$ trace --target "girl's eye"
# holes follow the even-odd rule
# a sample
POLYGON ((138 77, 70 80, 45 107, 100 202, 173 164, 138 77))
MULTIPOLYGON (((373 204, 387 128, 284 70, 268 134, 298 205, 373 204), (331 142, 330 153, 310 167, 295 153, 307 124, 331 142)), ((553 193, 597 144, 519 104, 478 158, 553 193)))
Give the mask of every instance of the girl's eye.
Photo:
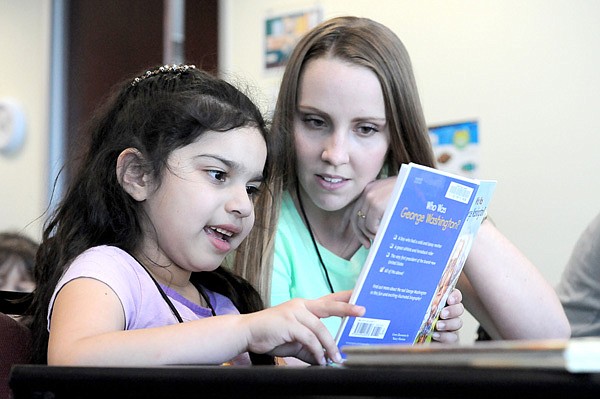
POLYGON ((227 174, 227 173, 222 171, 216 170, 210 170, 206 172, 210 175, 210 176, 216 180, 223 182, 226 180, 227 174))
POLYGON ((261 190, 259 187, 253 186, 247 186, 246 189, 249 198, 254 199, 260 194, 261 190))

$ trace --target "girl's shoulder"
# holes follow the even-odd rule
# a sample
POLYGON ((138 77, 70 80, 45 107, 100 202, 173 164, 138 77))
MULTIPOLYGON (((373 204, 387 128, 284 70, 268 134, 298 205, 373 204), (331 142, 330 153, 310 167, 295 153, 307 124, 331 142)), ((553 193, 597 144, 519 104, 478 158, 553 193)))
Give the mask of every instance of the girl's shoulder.
POLYGON ((102 245, 87 249, 74 259, 67 271, 72 270, 86 270, 89 272, 112 273, 132 273, 137 274, 143 270, 141 266, 129 253, 115 246, 102 245))
POLYGON ((59 282, 57 289, 76 278, 92 278, 103 282, 113 289, 117 293, 139 292, 145 289, 144 285, 148 285, 152 282, 147 277, 143 268, 134 258, 125 251, 117 247, 111 246, 103 245, 90 248, 83 252, 73 260, 64 273, 59 282))
POLYGON ((134 259, 126 251, 118 247, 110 245, 100 245, 89 248, 81 253, 77 258, 85 257, 86 258, 90 258, 99 257, 104 258, 125 259, 129 258, 134 259))

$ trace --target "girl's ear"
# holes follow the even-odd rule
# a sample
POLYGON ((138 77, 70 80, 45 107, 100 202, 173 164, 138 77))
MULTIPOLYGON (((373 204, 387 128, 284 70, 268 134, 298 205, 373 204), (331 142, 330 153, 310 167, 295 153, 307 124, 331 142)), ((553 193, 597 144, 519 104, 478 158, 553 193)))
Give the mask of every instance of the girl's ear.
POLYGON ((121 152, 117 160, 116 169, 117 178, 120 184, 123 188, 131 197, 137 201, 144 201, 147 197, 150 189, 149 176, 147 175, 143 166, 144 158, 140 151, 135 148, 127 148, 121 152))

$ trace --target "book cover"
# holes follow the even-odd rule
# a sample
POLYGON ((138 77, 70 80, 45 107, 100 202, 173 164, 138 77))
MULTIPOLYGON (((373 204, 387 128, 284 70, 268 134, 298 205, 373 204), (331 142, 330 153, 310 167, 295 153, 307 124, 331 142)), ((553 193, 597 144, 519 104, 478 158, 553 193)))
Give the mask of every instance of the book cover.
POLYGON ((336 338, 337 346, 385 344, 412 344, 430 341, 433 326, 459 276, 476 234, 485 214, 495 187, 496 181, 479 181, 411 163, 402 165, 393 193, 354 290, 350 302, 365 306, 366 312, 363 317, 345 317, 336 338))
POLYGON ((554 369, 566 370, 573 373, 594 372, 600 372, 600 337, 583 337, 564 340, 555 339, 539 340, 519 340, 485 341, 478 342, 468 345, 450 345, 435 343, 428 345, 385 345, 351 346, 341 348, 347 356, 343 366, 419 366, 436 367, 461 366, 479 368, 521 368, 554 369))

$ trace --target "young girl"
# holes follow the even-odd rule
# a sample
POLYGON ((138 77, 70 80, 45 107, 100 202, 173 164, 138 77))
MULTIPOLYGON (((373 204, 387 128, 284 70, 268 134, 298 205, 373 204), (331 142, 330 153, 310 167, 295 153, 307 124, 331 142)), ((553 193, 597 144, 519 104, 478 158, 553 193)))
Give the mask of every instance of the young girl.
POLYGON ((325 364, 326 357, 338 361, 339 354, 331 336, 318 318, 333 315, 361 314, 363 309, 349 305, 347 292, 312 301, 296 300, 264 311, 258 293, 247 283, 219 266, 225 256, 237 247, 248 234, 254 223, 254 200, 262 189, 267 152, 265 123, 256 107, 245 95, 229 84, 189 65, 167 66, 149 71, 124 83, 98 115, 91 127, 91 143, 82 168, 75 177, 65 197, 46 227, 37 257, 33 329, 35 361, 58 365, 129 365, 273 363, 273 356, 295 356, 311 363, 325 364))
MULTIPOLYGON (((411 162, 434 167, 434 158, 409 56, 400 39, 389 28, 367 18, 339 17, 325 21, 306 34, 297 44, 288 61, 281 83, 273 121, 273 140, 282 156, 271 164, 286 171, 282 178, 274 181, 272 198, 262 197, 256 209, 268 209, 261 224, 269 227, 266 233, 257 229, 248 240, 248 250, 241 247, 235 268, 269 295, 272 306, 294 297, 311 298, 353 287, 364 262, 390 196, 401 164, 411 162), (256 247, 264 249, 257 254, 256 247)), ((488 221, 483 221, 457 286, 464 295, 465 306, 496 339, 569 337, 569 325, 555 292, 531 262, 488 221)), ((456 334, 446 332, 460 327, 460 319, 444 319, 462 313, 453 301, 442 313, 434 340, 456 340, 456 334)), ((341 321, 335 320, 328 325, 333 333, 341 321)))

